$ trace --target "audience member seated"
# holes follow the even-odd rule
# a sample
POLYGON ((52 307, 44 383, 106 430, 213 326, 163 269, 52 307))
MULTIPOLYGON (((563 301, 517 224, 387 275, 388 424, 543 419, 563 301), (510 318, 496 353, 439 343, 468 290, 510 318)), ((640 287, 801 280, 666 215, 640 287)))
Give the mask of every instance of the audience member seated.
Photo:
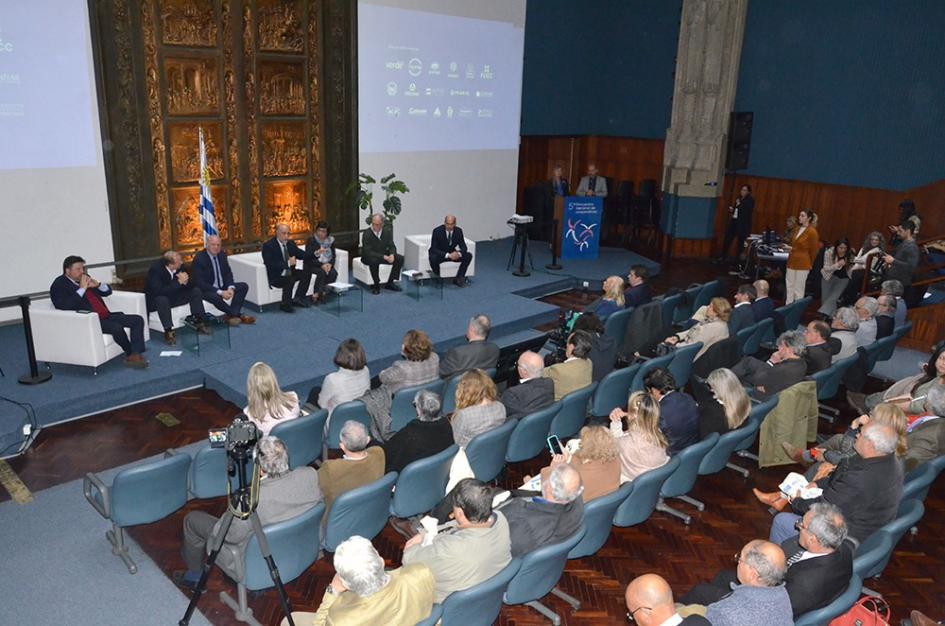
POLYGON ((170 250, 163 253, 162 258, 152 264, 148 272, 145 285, 145 292, 148 312, 157 311, 164 330, 164 342, 170 346, 177 345, 171 308, 189 303, 190 311, 198 333, 209 334, 209 330, 205 324, 207 318, 203 304, 203 293, 199 288, 190 283, 189 274, 181 270, 182 258, 178 252, 170 250))
POLYGON ((568 394, 592 384, 593 365, 589 358, 593 343, 592 335, 585 331, 574 331, 568 336, 565 355, 566 361, 549 366, 544 372, 544 376, 552 380, 554 384, 554 400, 559 400, 568 394))
POLYGON ((307 239, 303 266, 314 277, 315 281, 311 299, 316 305, 325 295, 327 285, 336 282, 338 277, 338 272, 335 266, 337 259, 335 248, 335 238, 330 233, 330 225, 324 221, 319 221, 316 226, 314 233, 307 239))
POLYGON ((904 289, 901 281, 894 280, 886 280, 881 283, 880 295, 890 295, 896 299, 896 308, 894 318, 896 327, 900 326, 906 323, 907 313, 907 306, 903 298, 904 289))
POLYGON ((440 416, 441 404, 440 398, 436 393, 426 390, 420 390, 414 397, 417 419, 411 421, 393 435, 383 446, 385 454, 385 472, 395 471, 399 473, 412 462, 435 455, 454 444, 453 432, 449 421, 440 416))
POLYGON ((632 481, 639 475, 662 466, 670 460, 667 451, 667 438, 659 428, 660 410, 658 402, 645 392, 638 391, 629 395, 627 411, 617 407, 610 414, 610 431, 618 446, 620 463, 620 483, 632 481))
POLYGON ((145 351, 144 331, 145 321, 141 316, 109 311, 105 300, 112 292, 111 288, 86 274, 84 258, 70 254, 63 260, 63 274, 57 277, 50 286, 50 298, 55 308, 60 310, 83 311, 92 311, 98 318, 102 332, 112 336, 114 340, 123 350, 125 355, 124 362, 125 366, 136 369, 148 368, 148 363, 140 354, 145 351), (130 339, 126 331, 126 327, 130 332, 130 339))
POLYGON ((587 175, 580 179, 576 195, 581 196, 589 196, 606 197, 608 192, 606 178, 598 175, 598 170, 596 164, 590 162, 587 167, 587 175))
POLYGON ((752 357, 744 357, 731 369, 742 383, 753 388, 753 394, 760 399, 767 399, 803 380, 807 373, 807 362, 804 357, 807 349, 804 331, 793 330, 782 333, 777 340, 777 350, 765 361, 752 357))
POLYGON ((459 287, 464 287, 466 283, 465 275, 469 265, 472 261, 473 255, 468 250, 464 237, 462 229, 456 226, 457 218, 452 215, 447 215, 444 220, 444 224, 435 228, 432 232, 431 245, 428 251, 429 260, 432 272, 436 275, 440 275, 439 269, 441 264, 446 261, 456 262, 460 264, 456 275, 453 280, 454 284, 459 287))
POLYGON ((603 295, 599 298, 588 305, 584 310, 584 314, 593 313, 603 320, 613 313, 623 309, 625 304, 624 293, 625 285, 623 279, 618 276, 609 276, 603 283, 602 287, 603 295))
POLYGON ((896 247, 894 255, 887 252, 883 258, 887 266, 884 276, 884 280, 898 280, 903 287, 907 287, 912 284, 913 274, 920 260, 920 251, 914 237, 916 226, 914 222, 904 219, 895 230, 901 240, 896 247))
POLYGON ((876 339, 878 340, 893 334, 895 327, 896 299, 890 295, 880 295, 877 299, 877 312, 875 318, 877 328, 876 339))
POLYGON ((372 435, 380 441, 386 441, 391 435, 391 418, 390 413, 392 397, 395 392, 403 388, 431 382, 439 378, 439 357, 433 350, 432 343, 426 333, 420 330, 411 329, 405 334, 401 351, 403 359, 395 362, 389 367, 381 371, 378 375, 379 386, 370 390, 361 397, 372 417, 372 435))
POLYGON ((422 531, 407 541, 404 548, 402 561, 404 565, 423 564, 432 572, 436 585, 435 603, 442 603, 451 593, 469 588, 490 578, 503 569, 511 560, 510 529, 505 517, 501 512, 492 510, 493 490, 479 480, 468 478, 460 481, 452 492, 454 528, 437 533, 428 545, 423 545, 426 533, 422 531))
POLYGON ((266 269, 268 282, 271 288, 281 288, 282 292, 280 310, 290 313, 294 312, 293 306, 305 308, 311 306, 305 297, 311 281, 311 271, 304 268, 304 253, 289 236, 289 226, 283 223, 276 226, 275 235, 264 243, 261 250, 263 261, 266 269), (303 269, 299 270, 296 266, 297 260, 303 260, 303 269), (295 294, 293 298, 293 286, 295 286, 295 294))
MULTIPOLYGON (((579 448, 573 455, 566 449, 564 454, 553 455, 550 465, 541 469, 542 481, 547 480, 550 472, 554 466, 563 463, 569 463, 580 475, 584 490, 582 495, 585 503, 597 498, 616 491, 621 483, 621 472, 620 453, 614 439, 605 427, 597 425, 589 425, 582 428, 579 434, 579 448)), ((532 477, 526 476, 523 481, 528 482, 532 477)))
MULTIPOLYGON (((333 562, 336 573, 326 589, 316 613, 293 611, 291 617, 295 626, 328 626, 383 624, 416 624, 429 616, 435 599, 435 580, 429 568, 421 564, 410 564, 391 571, 385 571, 385 562, 368 539, 355 535, 341 543, 334 554, 333 562)), ((283 619, 280 626, 288 626, 288 619, 283 619)))
POLYGON ((368 447, 371 441, 366 427, 360 422, 349 420, 343 426, 340 433, 340 447, 343 455, 341 459, 326 460, 318 470, 318 481, 324 495, 326 508, 323 519, 327 520, 330 508, 336 498, 351 490, 368 484, 381 478, 385 472, 385 454, 383 448, 376 446, 368 447))
MULTIPOLYGON (((256 512, 263 527, 272 524, 292 519, 322 501, 323 497, 315 470, 308 466, 302 466, 290 471, 288 452, 284 443, 276 437, 266 436, 260 439, 256 447, 256 461, 261 472, 258 503, 256 512)), ((190 511, 184 519, 182 555, 187 568, 187 572, 174 572, 173 577, 176 583, 185 587, 193 587, 200 578, 207 553, 207 545, 214 532, 219 528, 220 520, 204 511, 190 511)), ((224 539, 225 543, 236 546, 247 543, 253 535, 251 519, 234 518, 224 539)), ((218 565, 228 565, 221 561, 228 558, 228 552, 220 551, 218 565)))
POLYGON ((592 365, 592 382, 598 382, 614 370, 616 350, 615 339, 604 334, 604 325, 600 318, 593 313, 585 313, 578 317, 572 328, 573 331, 585 331, 591 336, 591 348, 588 357, 592 365))
POLYGON ((538 353, 527 351, 521 354, 517 361, 517 371, 520 381, 518 385, 508 387, 502 394, 500 400, 506 408, 507 419, 520 419, 550 405, 554 402, 554 383, 552 379, 543 377, 544 360, 538 353))
POLYGON ((644 390, 659 403, 659 427, 668 440, 667 454, 672 455, 699 441, 699 407, 695 400, 685 392, 677 390, 677 384, 671 372, 664 368, 658 368, 648 373, 644 379, 644 390))
POLYGON ((786 562, 783 550, 771 541, 753 540, 744 546, 737 558, 736 583, 729 594, 706 607, 705 618, 714 626, 745 626, 749 625, 782 626, 793 626, 792 611, 790 598, 783 582, 786 570, 786 562))
POLYGON ((883 256, 885 255, 886 244, 884 236, 879 231, 873 231, 866 236, 860 249, 854 257, 850 279, 839 301, 848 304, 854 302, 860 294, 864 276, 868 274, 868 286, 878 284, 882 277, 883 256))
MULTIPOLYGON (((786 559, 787 570, 784 579, 794 618, 827 605, 847 589, 852 572, 853 547, 851 543, 845 541, 847 534, 846 524, 842 514, 836 506, 825 503, 814 504, 798 524, 799 536, 784 541, 781 547, 786 559)), ((725 570, 718 573, 711 583, 698 584, 681 599, 681 603, 707 605, 718 601, 730 593, 738 583, 737 573, 732 570, 725 570)))
POLYGON ((263 435, 267 435, 277 424, 300 417, 300 404, 297 394, 291 391, 285 392, 280 387, 275 373, 270 366, 262 362, 256 362, 250 369, 247 376, 247 405, 243 410, 244 414, 257 426, 263 435))
POLYGON ((449 350, 439 362, 439 376, 448 379, 473 369, 480 369, 484 370, 496 367, 500 351, 499 347, 495 344, 487 341, 491 328, 491 320, 484 314, 476 314, 469 320, 465 335, 468 342, 455 347, 449 350))
POLYGON ((936 384, 928 389, 925 401, 925 409, 922 415, 909 423, 906 436, 907 450, 903 458, 905 472, 913 471, 916 467, 945 453, 945 406, 945 384, 936 384))
POLYGON ((871 297, 862 297, 854 304, 854 310, 859 320, 859 325, 855 334, 856 342, 858 347, 865 347, 875 342, 877 338, 878 327, 875 319, 878 309, 878 304, 876 299, 871 297))
POLYGON ((372 293, 377 296, 380 292, 380 279, 379 268, 381 264, 391 265, 391 271, 385 288, 394 291, 402 291, 398 283, 405 257, 398 253, 394 242, 392 225, 384 223, 384 217, 380 213, 372 215, 371 226, 362 232, 361 260, 369 269, 373 280, 372 293))
POLYGON ((875 393, 865 397, 865 410, 870 410, 880 403, 887 402, 895 404, 908 414, 913 415, 921 413, 924 407, 924 400, 930 388, 936 384, 945 384, 945 342, 940 342, 932 351, 929 361, 921 366, 919 373, 900 380, 889 387, 886 391, 875 393))
POLYGON ((451 418, 453 437, 456 444, 463 449, 476 436, 502 425, 506 420, 505 406, 497 400, 497 391, 494 381, 481 370, 476 369, 465 373, 462 377, 456 389, 455 405, 456 409, 451 418))
POLYGON ((839 342, 839 350, 832 356, 832 362, 834 363, 856 353, 857 347, 856 332, 859 327, 859 319, 855 311, 849 307, 845 307, 837 310, 832 320, 831 325, 832 332, 831 337, 834 343, 839 342))
POLYGON ((635 264, 629 268, 627 282, 628 287, 624 293, 624 304, 625 308, 637 307, 650 302, 652 298, 650 287, 648 282, 649 276, 649 271, 645 265, 639 264, 635 264))
POLYGON ((663 341, 671 346, 680 347, 702 341, 702 346, 695 356, 694 360, 700 357, 715 343, 729 337, 728 321, 732 310, 731 306, 725 298, 715 297, 704 310, 704 319, 700 320, 697 324, 686 330, 668 337, 663 341))
POLYGON ((837 302, 848 286, 853 266, 854 257, 847 238, 841 238, 835 242, 834 246, 827 249, 824 254, 821 272, 821 305, 817 312, 827 318, 831 317, 838 307, 837 302))
POLYGON ((797 494, 790 500, 794 513, 782 512, 775 517, 769 539, 779 543, 798 534, 794 524, 814 503, 823 501, 836 505, 842 512, 847 523, 849 535, 857 541, 862 542, 883 525, 895 518, 902 492, 903 476, 902 466, 895 454, 898 443, 898 434, 892 425, 870 422, 863 425, 854 445, 857 454, 838 466, 830 475, 813 482, 813 486, 823 490, 821 497, 806 499, 797 494))
POLYGON ((255 323, 255 317, 241 313, 249 285, 242 282, 236 282, 227 259, 227 253, 223 251, 221 238, 215 234, 207 237, 206 248, 196 254, 192 263, 194 285, 201 290, 203 299, 222 312, 227 323, 232 326, 255 323))
POLYGON ((828 368, 832 363, 833 351, 839 348, 839 342, 830 342, 831 332, 830 326, 826 322, 819 320, 815 320, 807 324, 804 335, 807 349, 804 356, 807 366, 807 374, 810 375, 828 368))
POLYGON ((628 620, 642 626, 712 626, 703 616, 695 614, 684 617, 677 612, 672 591, 666 580, 655 574, 644 574, 632 580, 625 591, 625 600, 628 620))
POLYGON ((325 376, 321 387, 317 393, 317 406, 327 410, 330 416, 336 406, 360 398, 370 390, 370 374, 366 365, 367 361, 365 351, 357 339, 350 338, 339 343, 333 361, 337 367, 336 371, 325 376))
POLYGON ((754 286, 747 284, 739 286, 734 297, 735 305, 732 309, 728 322, 729 332, 729 336, 734 337, 740 330, 750 327, 756 323, 754 312, 752 308, 752 303, 756 297, 756 292, 754 286))
POLYGON ((511 550, 512 557, 522 556, 542 546, 560 542, 574 534, 583 521, 584 507, 582 496, 583 488, 580 475, 574 467, 565 463, 553 466, 546 479, 541 479, 541 495, 511 497, 498 508, 506 518, 510 527, 511 550))
POLYGON ((763 279, 759 279, 752 284, 756 291, 756 297, 752 304, 752 308, 754 313, 756 322, 760 322, 774 316, 775 305, 769 296, 770 286, 768 282, 763 279))
POLYGON ((750 399, 738 378, 730 369, 720 368, 711 372, 704 382, 695 377, 691 383, 694 397, 698 405, 699 423, 699 436, 701 440, 713 432, 722 434, 739 428, 748 417, 751 407, 750 399))

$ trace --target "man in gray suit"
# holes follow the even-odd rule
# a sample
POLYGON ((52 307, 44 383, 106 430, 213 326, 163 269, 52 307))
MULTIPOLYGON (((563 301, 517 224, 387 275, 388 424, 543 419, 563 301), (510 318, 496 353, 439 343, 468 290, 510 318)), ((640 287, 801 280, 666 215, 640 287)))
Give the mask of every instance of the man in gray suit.
POLYGON ((448 379, 473 369, 480 369, 485 370, 496 367, 500 351, 497 345, 487 341, 491 326, 491 320, 484 314, 477 314, 470 319, 466 332, 467 343, 450 349, 439 362, 439 371, 441 378, 448 379))
POLYGON ((505 390, 499 399, 506 408, 506 419, 519 419, 551 405, 554 401, 554 382, 549 378, 543 378, 544 361, 540 354, 530 351, 521 353, 517 363, 517 367, 520 383, 505 390))
POLYGON ((587 175, 581 178, 577 191, 577 196, 589 196, 606 197, 608 192, 606 178, 598 175, 598 170, 595 163, 588 163, 587 175))

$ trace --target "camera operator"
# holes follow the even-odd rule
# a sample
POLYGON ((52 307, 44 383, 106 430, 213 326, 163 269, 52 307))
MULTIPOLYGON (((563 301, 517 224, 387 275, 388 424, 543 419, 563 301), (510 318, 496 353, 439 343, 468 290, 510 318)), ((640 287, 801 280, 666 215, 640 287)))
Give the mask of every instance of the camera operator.
MULTIPOLYGON (((256 444, 256 462, 261 470, 257 511, 262 526, 292 519, 323 500, 319 484, 316 472, 312 467, 302 466, 290 471, 288 453, 285 444, 276 437, 265 436, 256 444)), ((207 544, 220 521, 209 514, 201 511, 191 511, 184 519, 182 554, 188 571, 174 571, 173 578, 174 582, 187 589, 193 588, 199 579, 207 552, 207 544)), ((252 524, 248 519, 234 519, 224 540, 227 544, 238 545, 247 543, 253 535, 252 524)), ((223 569, 230 569, 233 565, 226 562, 230 557, 230 551, 221 550, 217 562, 223 569)))

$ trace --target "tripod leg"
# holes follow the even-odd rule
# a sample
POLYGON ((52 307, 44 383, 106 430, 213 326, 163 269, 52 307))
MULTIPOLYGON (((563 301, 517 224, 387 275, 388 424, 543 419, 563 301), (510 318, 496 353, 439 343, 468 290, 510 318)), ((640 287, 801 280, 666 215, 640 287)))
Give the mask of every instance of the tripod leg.
POLYGON ((295 626, 292 617, 292 609, 277 567, 269 549, 268 542, 263 531, 257 512, 253 511, 250 518, 257 541, 262 555, 267 564, 272 579, 278 591, 281 605, 289 626, 295 626))
POLYGON ((179 622, 179 626, 187 626, 190 620, 200 598, 205 589, 209 574, 215 562, 222 545, 234 517, 232 513, 228 509, 222 518, 221 523, 217 530, 211 536, 208 542, 210 549, 210 553, 204 564, 202 573, 200 578, 192 593, 190 602, 183 617, 179 622))

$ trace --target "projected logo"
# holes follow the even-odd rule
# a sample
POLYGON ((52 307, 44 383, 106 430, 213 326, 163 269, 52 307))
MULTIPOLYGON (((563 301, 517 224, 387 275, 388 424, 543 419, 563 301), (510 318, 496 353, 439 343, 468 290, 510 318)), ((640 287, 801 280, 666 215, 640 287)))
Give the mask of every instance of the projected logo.
POLYGON ((417 58, 411 58, 408 63, 408 73, 414 77, 418 77, 422 72, 422 62, 417 58))
POLYGON ((562 235, 561 258, 567 259, 580 258, 596 258, 599 247, 599 236, 598 232, 602 211, 602 198, 583 199, 579 198, 566 198, 563 218, 566 226, 562 235))
POLYGON ((568 229, 565 236, 574 243, 578 249, 582 251, 588 248, 594 240, 595 234, 594 229, 599 225, 595 224, 586 224, 580 219, 575 221, 568 219, 568 229))
POLYGON ((390 81, 392 82, 387 83, 386 89, 388 96, 395 96, 398 92, 398 86, 396 82, 390 81))

